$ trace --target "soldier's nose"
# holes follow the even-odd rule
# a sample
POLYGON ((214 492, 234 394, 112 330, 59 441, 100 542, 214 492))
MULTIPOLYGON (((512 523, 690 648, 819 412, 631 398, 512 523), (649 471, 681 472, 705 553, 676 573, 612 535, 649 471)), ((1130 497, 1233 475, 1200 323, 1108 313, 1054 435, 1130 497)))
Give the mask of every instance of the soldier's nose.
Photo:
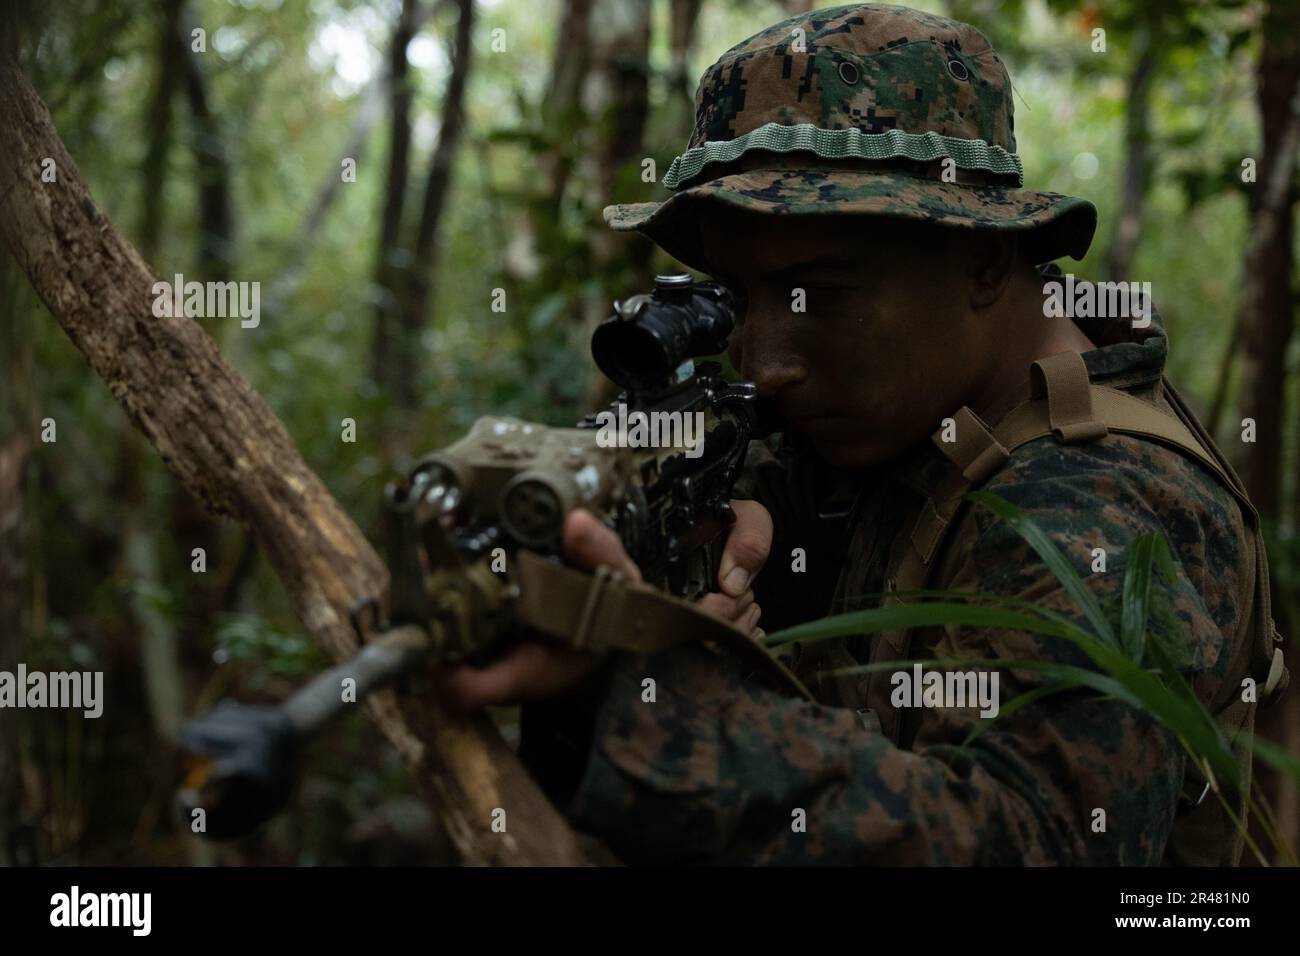
POLYGON ((774 395, 782 389, 801 381, 803 377, 796 366, 783 362, 762 362, 747 366, 745 377, 757 385, 759 394, 765 396, 774 395))
POLYGON ((779 326, 750 318, 744 325, 744 336, 741 340, 741 373, 758 387, 759 394, 772 395, 807 378, 807 365, 801 355, 783 335, 779 326))

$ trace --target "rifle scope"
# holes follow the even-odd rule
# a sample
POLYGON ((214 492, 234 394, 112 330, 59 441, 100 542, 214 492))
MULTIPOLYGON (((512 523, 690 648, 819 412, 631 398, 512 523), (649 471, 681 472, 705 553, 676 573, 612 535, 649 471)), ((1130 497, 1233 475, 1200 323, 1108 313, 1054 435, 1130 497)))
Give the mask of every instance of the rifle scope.
POLYGON ((744 303, 741 293, 715 282, 695 282, 689 274, 657 275, 653 293, 633 296, 614 304, 614 314, 599 325, 593 333, 591 343, 593 357, 601 371, 620 386, 634 393, 660 390, 675 384, 674 372, 688 359, 722 353, 744 303))

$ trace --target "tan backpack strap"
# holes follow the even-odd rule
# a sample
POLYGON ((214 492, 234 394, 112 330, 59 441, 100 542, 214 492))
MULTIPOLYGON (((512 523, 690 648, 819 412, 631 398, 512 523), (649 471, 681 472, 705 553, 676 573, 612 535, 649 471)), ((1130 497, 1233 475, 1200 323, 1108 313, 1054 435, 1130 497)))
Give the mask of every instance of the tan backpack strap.
MULTIPOLYGON (((1174 409, 1179 419, 1183 421, 1195 435, 1200 445, 1213 455, 1229 485, 1243 498, 1247 497, 1245 486, 1229 462, 1218 449, 1212 438, 1190 409, 1186 402, 1167 378, 1162 376, 1160 385, 1163 397, 1174 409)), ((1250 517, 1257 520, 1258 516, 1252 504, 1247 501, 1250 517)))
POLYGON ((755 641, 729 625, 676 598, 643 583, 629 581, 605 566, 589 575, 523 549, 516 554, 517 583, 520 590, 513 609, 515 620, 557 642, 596 654, 619 650, 640 653, 652 652, 690 641, 708 641, 739 657, 748 669, 767 679, 783 692, 812 701, 812 694, 785 666, 755 641))
POLYGON ((1009 457, 1009 452, 994 436, 988 425, 968 408, 964 406, 953 415, 953 442, 944 440, 949 429, 941 428, 932 435, 932 441, 957 467, 964 479, 974 486, 980 485, 1005 464, 1009 457))
POLYGON ((1033 362, 1030 369, 1031 386, 1033 399, 1046 399, 1048 424, 1051 433, 1059 441, 1069 444, 1090 441, 1103 437, 1107 432, 1107 425, 1094 414, 1092 389, 1087 368, 1079 352, 1066 351, 1033 362))
MULTIPOLYGON (((981 485, 1007 462, 1009 453, 983 421, 964 405, 951 416, 953 424, 939 427, 931 436, 932 443, 957 466, 926 500, 893 565, 895 571, 884 582, 887 593, 880 604, 883 608, 903 603, 896 593, 924 588, 928 582, 935 556, 963 506, 965 493, 981 485)), ((909 657, 911 629, 898 629, 879 633, 873 648, 872 661, 901 660, 909 657)), ((888 672, 880 671, 868 675, 862 683, 867 699, 881 696, 890 679, 888 672)), ((895 709, 877 713, 882 733, 897 741, 901 714, 895 709)))
POLYGON ((903 558, 897 577, 907 583, 930 563, 965 494, 970 490, 980 486, 1005 465, 1011 453, 995 436, 984 421, 965 405, 951 416, 952 425, 943 425, 931 435, 932 442, 958 469, 940 483, 924 504, 910 535, 910 548, 903 558))
MULTIPOLYGON (((1234 482, 1219 460, 1206 449, 1196 435, 1180 420, 1162 411, 1159 407, 1125 392, 1106 386, 1092 385, 1089 408, 1106 430, 1101 433, 1114 432, 1156 439, 1181 450, 1195 458, 1216 474, 1242 507, 1251 523, 1258 521, 1255 509, 1238 484, 1234 482)), ((1045 401, 1031 401, 1014 408, 993 431, 997 440, 1010 451, 1039 438, 1054 434, 1045 401)))

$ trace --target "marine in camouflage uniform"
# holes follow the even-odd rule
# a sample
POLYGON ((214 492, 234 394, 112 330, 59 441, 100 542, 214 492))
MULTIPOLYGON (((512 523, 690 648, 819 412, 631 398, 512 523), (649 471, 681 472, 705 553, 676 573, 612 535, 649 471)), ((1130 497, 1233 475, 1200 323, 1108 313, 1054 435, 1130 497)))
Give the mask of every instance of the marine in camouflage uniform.
MULTIPOLYGON (((705 646, 685 645, 651 655, 620 655, 611 665, 594 713, 563 732, 538 732, 540 707, 524 708, 524 754, 577 827, 601 837, 627 862, 950 864, 1131 864, 1236 862, 1242 843, 1169 730, 1126 704, 1083 691, 1052 695, 997 720, 967 747, 961 744, 981 720, 976 707, 894 709, 887 678, 817 678, 830 667, 892 658, 875 637, 796 646, 789 663, 812 687, 818 702, 793 699, 769 689, 705 646), (656 702, 642 701, 643 680, 656 680, 656 702), (806 814, 806 833, 791 824, 799 809, 806 814)), ((637 228, 687 264, 708 269, 692 219, 718 202, 777 215, 869 214, 926 220, 948 227, 1017 230, 1045 263, 1065 253, 1082 259, 1095 225, 1095 210, 1081 199, 1020 189, 1009 78, 987 40, 971 27, 908 9, 867 5, 835 8, 784 21, 729 50, 705 75, 697 96, 697 130, 665 182, 678 191, 668 202, 610 208, 605 217, 616 229, 637 228)), ((1141 534, 1164 534, 1178 565, 1177 581, 1157 588, 1158 623, 1181 650, 1181 666, 1205 704, 1233 698, 1244 673, 1267 680, 1248 644, 1259 627, 1275 640, 1267 613, 1256 601, 1257 535, 1232 490, 1189 454, 1151 439, 1113 432, 1070 444, 1047 437, 1022 445, 984 484, 1042 527, 1108 609, 1117 609, 1130 546, 1141 534), (1109 556, 1105 573, 1091 573, 1097 547, 1109 556)), ((754 444, 737 495, 764 503, 774 519, 773 556, 753 586, 768 630, 875 604, 928 500, 957 467, 935 442, 861 473, 843 473, 823 463, 798 434, 754 444), (791 570, 793 548, 807 552, 806 573, 791 570)), ((966 508, 927 581, 930 587, 993 593, 1034 602, 1089 626, 1078 606, 1022 537, 986 509, 966 508)), ((1098 347, 1081 355, 1089 379, 1174 411, 1163 375, 1168 345, 1158 315, 1144 329, 1124 320, 1084 328, 1098 347)), ((1091 666, 1083 653, 1065 641, 992 628, 955 625, 918 631, 906 649, 910 657, 1033 659, 1091 666)), ((1037 686, 1034 674, 1002 670, 1001 701, 1037 686)))

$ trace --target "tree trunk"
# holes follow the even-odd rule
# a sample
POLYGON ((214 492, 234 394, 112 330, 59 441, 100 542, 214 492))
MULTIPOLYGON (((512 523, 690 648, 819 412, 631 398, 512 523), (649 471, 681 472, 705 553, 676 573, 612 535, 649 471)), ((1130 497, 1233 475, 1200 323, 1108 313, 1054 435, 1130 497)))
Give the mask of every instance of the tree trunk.
POLYGON ((398 297, 403 272, 407 265, 401 240, 401 224, 409 175, 411 88, 407 51, 415 32, 416 0, 404 0, 389 51, 388 89, 391 121, 388 174, 384 196, 374 282, 376 309, 371 361, 371 374, 374 381, 392 393, 395 380, 392 365, 394 349, 393 345, 400 316, 398 297))
MULTIPOLYGON (((609 314, 610 300, 631 290, 648 290, 651 278, 650 259, 654 247, 640 235, 614 232, 603 223, 599 212, 605 204, 639 199, 620 186, 629 164, 635 166, 636 182, 640 182, 640 163, 644 156, 644 132, 649 109, 649 54, 651 27, 651 3, 647 0, 597 0, 592 19, 592 66, 583 100, 593 107, 596 141, 589 150, 584 172, 588 186, 587 206, 595 212, 591 227, 592 267, 596 276, 606 281, 606 289, 585 299, 582 318, 588 333, 609 314)), ((601 407, 613 398, 616 388, 604 376, 593 375, 583 401, 586 408, 601 407)))
POLYGON ((1149 151, 1151 120, 1150 101, 1151 85, 1156 69, 1156 41, 1152 34, 1159 27, 1155 24, 1143 23, 1135 33, 1134 63, 1127 84, 1125 132, 1125 160, 1119 216, 1109 252, 1107 271, 1112 281, 1130 281, 1133 261, 1141 234, 1145 197, 1149 181, 1149 151))
POLYGON ((165 198, 166 162, 172 137, 171 133, 173 102, 186 51, 178 41, 182 0, 160 0, 161 23, 158 36, 156 84, 150 102, 145 134, 148 147, 141 167, 142 213, 139 233, 140 253, 146 262, 155 265, 161 236, 163 207, 165 198))
POLYGON ((558 218, 573 163, 571 144, 567 135, 585 127, 581 96, 591 65, 591 20, 593 0, 565 0, 564 6, 553 50, 553 56, 546 98, 540 105, 546 134, 552 145, 537 160, 553 201, 551 219, 558 218))
MULTIPOLYGON (((374 78, 359 96, 360 101, 341 152, 330 166, 326 168, 311 202, 282 260, 282 264, 263 300, 263 312, 269 315, 279 314, 296 291, 305 265, 343 186, 343 160, 348 159, 355 161, 359 175, 372 129, 384 114, 385 103, 391 103, 391 75, 381 75, 374 78)), ((376 326, 372 342, 371 377, 378 380, 380 362, 373 352, 377 348, 387 357, 387 340, 379 344, 378 336, 389 327, 381 324, 380 302, 376 303, 376 326)), ((422 4, 417 6, 409 31, 410 38, 417 34, 430 14, 430 5, 422 4)), ((380 265, 385 263, 390 245, 381 238, 376 260, 375 283, 390 281, 379 273, 380 265)), ((249 337, 239 337, 236 358, 248 341, 249 337)), ((387 225, 386 215, 389 198, 386 190, 383 222, 387 225)), ((402 64, 407 63, 403 46, 402 64)), ((409 142, 409 117, 406 134, 409 142)), ((405 159, 401 165, 405 177, 405 159)), ((390 166, 393 151, 390 147, 390 166)))
MULTIPOLYGON (((233 268, 235 233, 230 171, 220 122, 212 106, 207 77, 199 57, 186 46, 182 46, 182 65, 187 99, 194 128, 193 134, 200 203, 200 231, 198 270, 204 281, 227 281, 233 268)), ((184 44, 184 40, 178 35, 178 42, 184 44)))
MULTIPOLYGON (((53 126, 47 109, 14 63, 0 62, 0 174, 0 237, 48 308, 181 483, 215 512, 232 516, 249 525, 285 586, 304 627, 337 659, 356 649, 347 611, 358 598, 386 595, 387 571, 367 541, 300 457, 287 431, 248 382, 223 361, 212 339, 190 318, 153 317, 151 288, 156 278, 97 207, 53 126), (58 182, 41 183, 41 159, 54 158, 58 182)), ((429 696, 385 694, 370 699, 370 710, 436 808, 465 862, 565 864, 583 861, 574 834, 542 794, 486 718, 453 719, 429 696), (504 834, 491 831, 495 808, 505 808, 513 828, 504 834)))
MULTIPOLYGON (((172 141, 173 100, 182 81, 190 85, 191 56, 182 33, 185 0, 160 0, 156 82, 152 93, 146 126, 147 148, 141 171, 142 209, 139 237, 141 258, 157 269, 164 218, 167 160, 172 141)), ((137 589, 131 605, 153 726, 160 739, 177 744, 183 715, 183 683, 177 652, 178 639, 174 626, 137 589)), ((139 585, 160 587, 155 519, 146 515, 142 487, 146 455, 144 438, 128 427, 122 435, 123 449, 116 484, 128 492, 120 499, 127 513, 120 557, 123 572, 139 585)), ((200 235, 229 228, 230 219, 220 199, 227 189, 219 188, 216 202, 200 202, 200 235), (216 223, 204 222, 204 214, 217 214, 216 223)), ((206 168, 213 156, 199 144, 201 134, 194 135, 197 168, 203 173, 214 174, 224 184, 228 174, 223 164, 213 171, 206 168)), ((212 119, 202 78, 192 81, 198 92, 193 96, 205 112, 204 122, 211 128, 212 119)), ((173 497, 173 522, 181 506, 183 492, 173 497)), ((206 276, 202 278, 227 279, 228 275, 206 276)), ((200 186, 201 197, 209 191, 200 186)), ((186 586, 187 598, 194 588, 186 586)))
POLYGON ((474 0, 456 0, 459 11, 453 50, 450 57, 451 71, 443 102, 440 129, 428 172, 410 269, 407 290, 403 298, 400 331, 402 342, 397 355, 396 400, 401 408, 414 408, 417 402, 416 380, 418 372, 419 336, 426 323, 430 297, 437 277, 437 240, 449 190, 456 152, 464 128, 465 94, 472 58, 472 35, 474 20, 474 0))
POLYGON ((669 84, 675 95, 683 97, 688 107, 693 103, 694 83, 695 79, 689 72, 690 57, 693 49, 702 0, 672 0, 670 15, 671 61, 669 84))
POLYGON ((1240 316, 1233 319, 1233 327, 1219 366, 1209 412, 1205 422, 1207 430, 1212 437, 1217 436, 1231 388, 1232 374, 1244 337, 1240 316))

